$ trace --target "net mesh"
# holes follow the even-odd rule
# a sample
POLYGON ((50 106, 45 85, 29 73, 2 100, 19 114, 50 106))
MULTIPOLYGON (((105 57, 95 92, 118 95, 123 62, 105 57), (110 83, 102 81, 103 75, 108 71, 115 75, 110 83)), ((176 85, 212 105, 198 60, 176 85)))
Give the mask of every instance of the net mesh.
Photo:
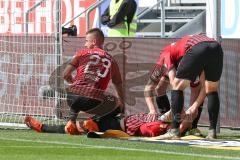
POLYGON ((60 41, 56 41, 56 36, 60 34, 58 24, 59 20, 56 20, 57 14, 53 14, 57 12, 61 13, 55 5, 60 5, 55 1, 49 0, 41 1, 21 0, 23 1, 12 0, 6 1, 0 0, 0 17, 1 21, 0 26, 0 107, 0 121, 2 125, 6 125, 8 123, 11 125, 22 126, 24 115, 32 115, 43 118, 45 120, 49 120, 49 123, 56 123, 57 115, 57 111, 56 106, 61 97, 49 88, 49 76, 59 65, 60 55, 58 47, 60 45, 60 41), (32 10, 28 10, 35 5, 37 7, 32 10))

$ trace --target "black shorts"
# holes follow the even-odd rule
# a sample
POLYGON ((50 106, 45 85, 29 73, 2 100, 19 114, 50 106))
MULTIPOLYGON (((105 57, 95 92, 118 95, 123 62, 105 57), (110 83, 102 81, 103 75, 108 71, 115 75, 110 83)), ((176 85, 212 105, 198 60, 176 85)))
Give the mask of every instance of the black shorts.
POLYGON ((218 42, 202 42, 194 46, 184 55, 179 64, 177 68, 176 75, 177 78, 191 80, 189 81, 194 81, 199 74, 203 71, 205 72, 205 76, 206 80, 215 82, 219 80, 221 76, 222 72, 223 64, 223 52, 221 46, 218 42))
POLYGON ((110 129, 115 130, 122 130, 120 124, 120 122, 121 118, 119 117, 114 116, 110 117, 111 116, 108 116, 104 117, 99 118, 101 119, 94 120, 97 122, 99 129, 100 132, 103 132, 110 129))
POLYGON ((70 118, 71 120, 75 120, 77 118, 77 114, 81 111, 83 111, 87 113, 95 115, 94 118, 95 119, 103 117, 111 117, 115 116, 121 112, 120 108, 117 105, 117 98, 111 95, 106 95, 104 96, 102 101, 86 97, 83 97, 72 93, 68 93, 67 96, 67 102, 70 108, 70 118))
POLYGON ((80 111, 85 111, 90 110, 94 108, 101 103, 101 101, 93 99, 87 97, 83 97, 72 93, 67 93, 67 101, 68 105, 72 111, 75 111, 73 112, 78 113, 80 111))

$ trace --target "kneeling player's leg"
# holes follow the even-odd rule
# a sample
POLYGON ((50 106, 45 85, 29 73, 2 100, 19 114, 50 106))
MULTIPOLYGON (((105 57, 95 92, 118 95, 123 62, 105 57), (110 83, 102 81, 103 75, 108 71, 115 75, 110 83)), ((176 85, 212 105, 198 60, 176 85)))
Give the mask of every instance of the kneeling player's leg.
POLYGON ((77 103, 78 101, 79 96, 76 95, 72 93, 68 93, 67 96, 67 102, 70 109, 69 114, 69 120, 74 121, 76 121, 79 111, 79 104, 77 103))
POLYGON ((83 97, 75 94, 69 93, 68 93, 67 97, 67 101, 70 108, 70 112, 69 119, 70 120, 74 122, 76 121, 77 117, 79 112, 82 111, 92 114, 92 113, 88 112, 92 110, 93 110, 98 107, 101 102, 101 101, 94 99, 86 97, 83 97))
POLYGON ((120 113, 121 113, 121 109, 118 104, 118 100, 117 97, 110 95, 105 95, 101 103, 100 103, 90 110, 84 112, 90 113, 88 114, 93 114, 96 116, 92 117, 95 121, 95 119, 99 119, 103 117, 107 117, 106 118, 110 117, 114 117, 120 113))

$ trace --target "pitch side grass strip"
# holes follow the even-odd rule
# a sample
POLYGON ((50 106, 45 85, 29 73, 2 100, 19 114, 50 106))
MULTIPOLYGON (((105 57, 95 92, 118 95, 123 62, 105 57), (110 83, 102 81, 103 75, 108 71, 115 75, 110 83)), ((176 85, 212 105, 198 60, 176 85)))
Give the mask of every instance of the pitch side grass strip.
POLYGON ((173 155, 179 155, 196 157, 207 158, 225 159, 234 160, 240 160, 240 157, 225 156, 213 155, 208 155, 198 154, 178 152, 175 151, 175 152, 159 150, 138 149, 136 148, 111 147, 107 146, 91 145, 75 143, 62 142, 52 141, 33 140, 21 139, 9 138, 5 138, 1 137, 0 140, 11 141, 26 142, 37 143, 54 144, 66 145, 84 147, 90 147, 95 149, 99 148, 100 149, 110 149, 115 150, 132 151, 144 152, 157 153, 173 155))

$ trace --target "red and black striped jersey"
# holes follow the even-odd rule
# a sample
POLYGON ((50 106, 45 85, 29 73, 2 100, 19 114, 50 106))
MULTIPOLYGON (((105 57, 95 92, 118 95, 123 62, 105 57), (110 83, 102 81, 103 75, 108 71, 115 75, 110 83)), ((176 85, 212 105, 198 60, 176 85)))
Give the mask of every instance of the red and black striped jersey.
POLYGON ((194 46, 198 44, 199 43, 204 42, 208 42, 215 41, 215 40, 204 35, 190 35, 183 37, 179 40, 176 42, 171 44, 171 49, 170 54, 171 52, 171 58, 175 63, 180 61, 180 60, 188 51, 190 49, 194 46))
POLYGON ((72 86, 69 88, 71 92, 76 93, 79 95, 98 99, 98 95, 102 95, 102 94, 106 89, 111 79, 114 84, 122 83, 121 75, 119 69, 117 62, 115 61, 111 55, 110 55, 105 51, 99 48, 96 48, 92 49, 85 49, 78 51, 71 61, 70 64, 77 68, 77 72, 74 78, 74 82, 72 86))
POLYGON ((190 35, 182 38, 176 42, 164 47, 163 51, 161 52, 158 60, 150 77, 151 79, 152 80, 157 82, 163 76, 167 76, 168 71, 175 67, 176 69, 178 65, 178 64, 183 56, 194 46, 202 42, 208 42, 215 41, 215 40, 204 35, 190 35))

